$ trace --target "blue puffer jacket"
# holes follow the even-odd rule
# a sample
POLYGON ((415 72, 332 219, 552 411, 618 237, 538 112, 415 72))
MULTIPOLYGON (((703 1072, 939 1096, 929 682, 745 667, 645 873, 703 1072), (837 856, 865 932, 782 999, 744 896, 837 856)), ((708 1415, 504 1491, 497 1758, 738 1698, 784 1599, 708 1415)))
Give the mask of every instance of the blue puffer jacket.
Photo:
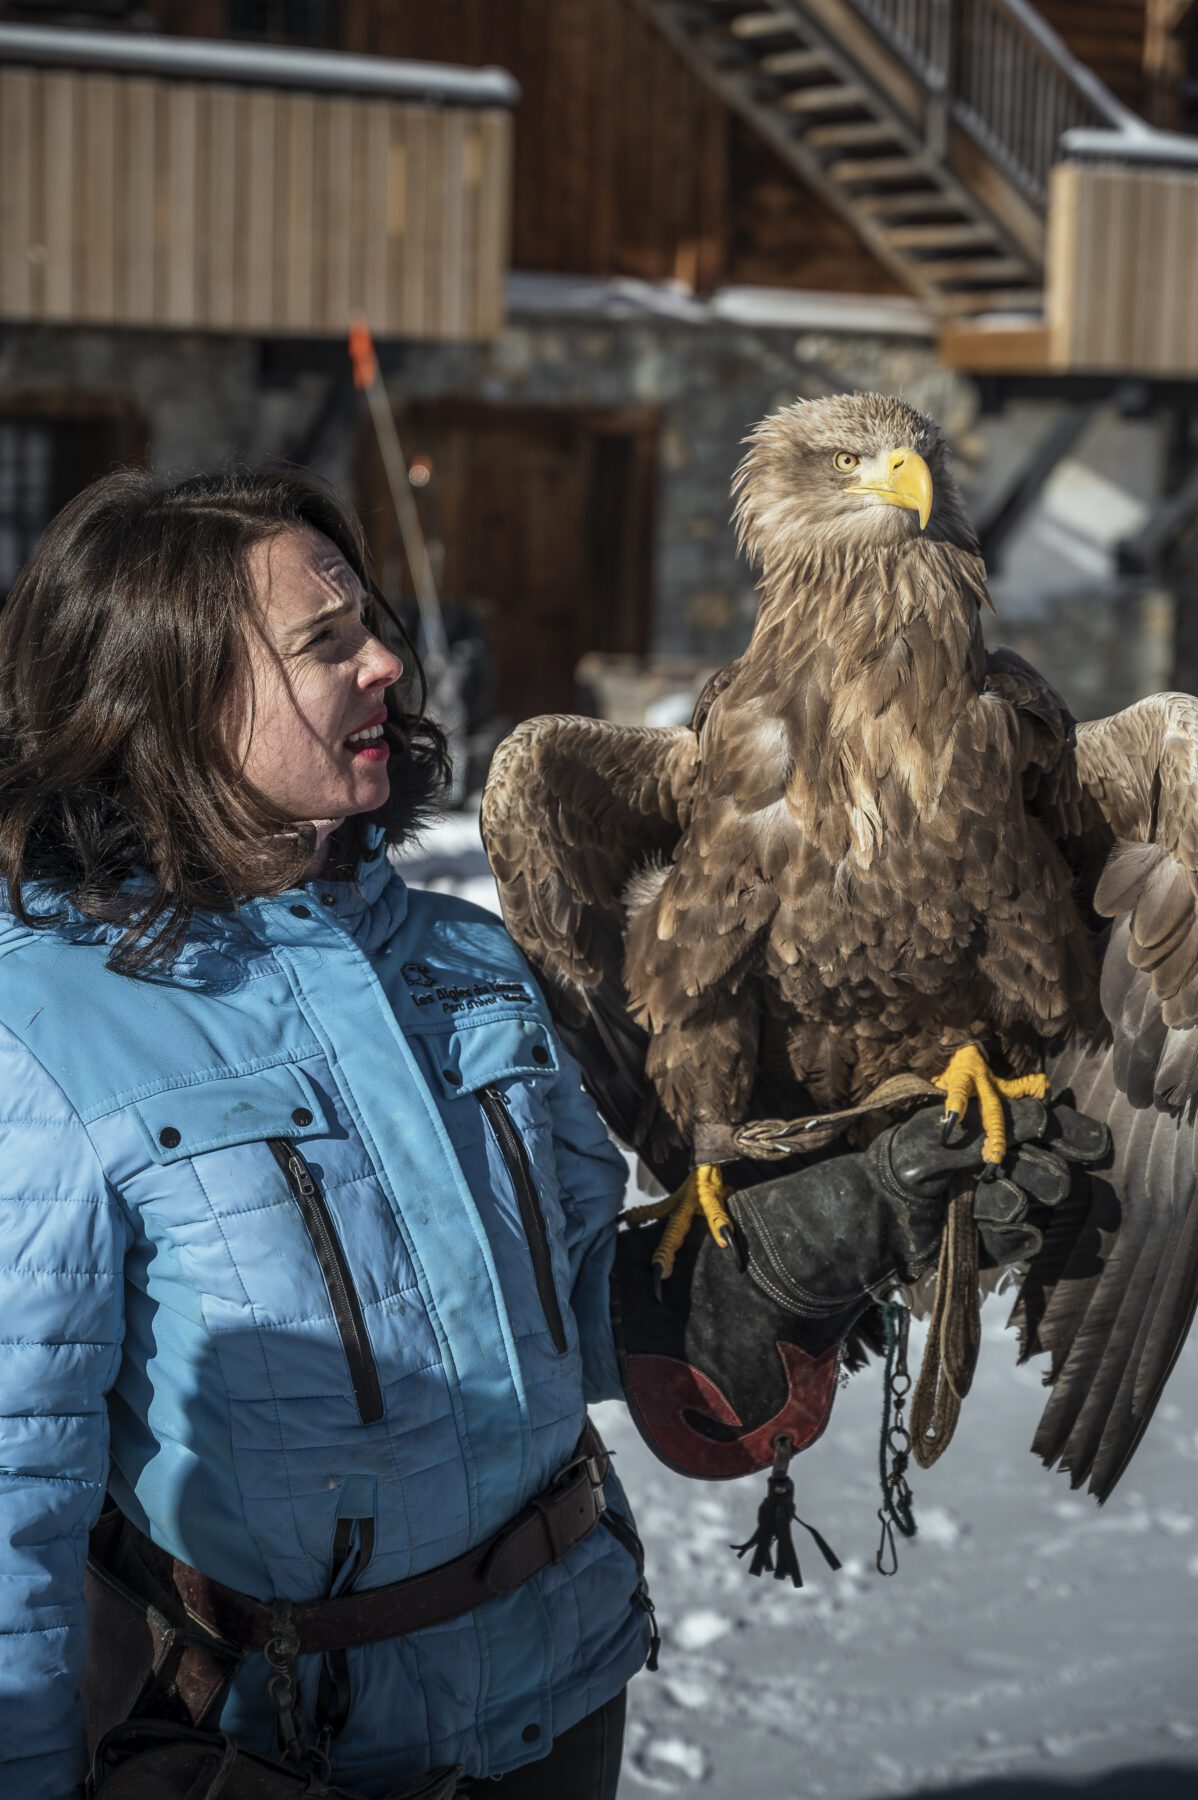
MULTIPOLYGON (((584 1402, 619 1392, 606 1293, 624 1170, 556 1037, 526 965, 496 918, 454 898, 407 890, 376 843, 355 884, 316 883, 226 914, 201 915, 170 974, 134 981, 105 967, 116 931, 69 912, 51 931, 31 931, 0 911, 0 1791, 7 1800, 68 1800, 82 1779, 83 1562, 106 1482, 125 1513, 169 1552, 257 1598, 311 1599, 330 1591, 335 1536, 374 1543, 359 1588, 392 1582, 453 1558, 497 1530, 566 1463, 584 1424, 584 1402), (296 1146, 314 1181, 303 1205, 287 1175, 285 1145, 296 1146)), ((602 1527, 527 1586, 450 1623, 349 1654, 354 1707, 335 1749, 335 1778, 367 1795, 439 1762, 495 1775, 546 1752, 555 1736, 613 1696, 644 1661, 648 1633, 632 1556, 602 1527)), ((247 1660, 226 1703, 222 1722, 248 1746, 271 1752, 275 1733, 261 1657, 247 1660)), ((301 1683, 311 1717, 320 1662, 302 1658, 301 1683)), ((608 1503, 628 1516, 618 1485, 609 1479, 608 1503)))

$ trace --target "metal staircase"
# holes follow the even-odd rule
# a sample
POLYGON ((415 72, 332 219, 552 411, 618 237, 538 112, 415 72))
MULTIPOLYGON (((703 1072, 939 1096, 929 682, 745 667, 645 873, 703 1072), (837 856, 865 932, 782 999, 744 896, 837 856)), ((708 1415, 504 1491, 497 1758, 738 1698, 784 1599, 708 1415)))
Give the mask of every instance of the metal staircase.
POLYGON ((632 0, 661 29, 694 71, 764 136, 795 173, 851 224, 879 261, 942 316, 959 317, 990 311, 1040 312, 1048 177, 1064 131, 1081 126, 1134 130, 1138 123, 1094 76, 1075 61, 1025 0, 632 0))

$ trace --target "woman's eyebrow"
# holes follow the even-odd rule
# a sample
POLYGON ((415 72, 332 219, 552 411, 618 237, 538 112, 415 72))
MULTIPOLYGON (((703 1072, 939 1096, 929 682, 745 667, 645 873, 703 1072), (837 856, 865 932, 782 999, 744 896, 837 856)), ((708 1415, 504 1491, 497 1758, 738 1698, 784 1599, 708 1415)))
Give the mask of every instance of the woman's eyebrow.
POLYGON ((319 562, 314 572, 321 586, 330 596, 329 602, 307 618, 291 627, 286 634, 288 641, 296 640, 323 623, 359 610, 366 604, 367 596, 357 577, 340 558, 319 562))

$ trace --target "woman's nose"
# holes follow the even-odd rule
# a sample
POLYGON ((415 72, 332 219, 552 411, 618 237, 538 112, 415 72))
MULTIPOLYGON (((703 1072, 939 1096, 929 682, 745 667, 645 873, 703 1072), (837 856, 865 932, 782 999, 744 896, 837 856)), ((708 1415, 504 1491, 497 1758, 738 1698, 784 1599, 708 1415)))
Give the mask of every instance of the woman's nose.
POLYGON ((389 649, 380 639, 372 637, 364 664, 364 686, 382 685, 387 686, 394 684, 403 674, 404 665, 400 657, 389 649))

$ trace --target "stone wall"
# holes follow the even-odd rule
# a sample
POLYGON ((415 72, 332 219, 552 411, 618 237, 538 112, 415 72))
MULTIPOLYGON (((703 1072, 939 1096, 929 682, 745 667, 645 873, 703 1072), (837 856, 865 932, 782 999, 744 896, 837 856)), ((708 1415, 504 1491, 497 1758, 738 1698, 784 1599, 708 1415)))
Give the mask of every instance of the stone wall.
MULTIPOLYGON (((384 346, 383 360, 393 401, 468 400, 503 407, 597 410, 652 409, 659 415, 651 644, 654 655, 701 667, 728 661, 748 640, 756 604, 753 574, 738 555, 730 522, 730 485, 746 430, 764 414, 797 398, 854 388, 896 392, 936 417, 966 453, 963 475, 979 506, 1037 426, 976 420, 973 389, 937 364, 928 334, 904 303, 774 295, 760 306, 697 303, 680 291, 632 283, 584 283, 517 277, 507 329, 490 345, 384 346)), ((233 338, 15 329, 0 332, 0 408, 32 396, 124 397, 144 419, 146 461, 168 479, 228 461, 296 454, 329 404, 334 377, 345 387, 313 459, 322 474, 353 493, 361 427, 339 346, 266 346, 233 338)), ((1165 596, 1141 596, 1117 603, 1076 583, 1029 609, 1017 599, 1040 554, 1030 539, 994 583, 1001 611, 986 627, 989 640, 1011 642, 1057 682, 1080 717, 1102 714, 1168 682, 1172 608, 1165 596)), ((1149 488, 1155 477, 1138 444, 1109 452, 1120 470, 1142 465, 1149 488)))

